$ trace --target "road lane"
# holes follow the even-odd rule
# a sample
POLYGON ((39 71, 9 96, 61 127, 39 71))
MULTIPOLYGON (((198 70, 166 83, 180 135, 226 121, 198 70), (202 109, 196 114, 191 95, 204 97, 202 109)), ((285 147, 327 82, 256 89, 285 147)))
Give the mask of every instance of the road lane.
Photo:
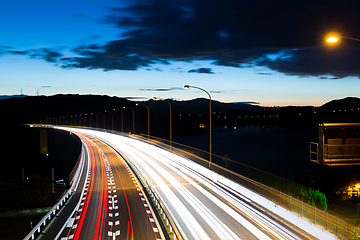
POLYGON ((104 140, 118 150, 129 161, 136 166, 139 170, 157 190, 180 226, 185 239, 300 239, 297 235, 286 229, 260 213, 247 204, 246 200, 223 187, 209 180, 195 171, 184 166, 177 160, 179 156, 159 148, 131 138, 110 134, 88 130, 77 129, 73 131, 104 140))
POLYGON ((144 198, 142 191, 125 162, 114 150, 99 140, 81 134, 77 134, 86 144, 89 151, 89 165, 88 176, 79 206, 72 217, 68 221, 64 230, 58 237, 58 239, 149 239, 160 239, 164 238, 160 229, 150 212, 144 198))

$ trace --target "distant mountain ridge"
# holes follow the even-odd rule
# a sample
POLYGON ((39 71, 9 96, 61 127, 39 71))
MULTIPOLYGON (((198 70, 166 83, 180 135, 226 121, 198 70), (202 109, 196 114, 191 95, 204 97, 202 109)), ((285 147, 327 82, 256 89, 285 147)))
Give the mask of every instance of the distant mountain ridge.
POLYGON ((0 95, 0 100, 11 98, 16 98, 27 97, 27 95, 0 95))
MULTIPOLYGON (((157 112, 169 112, 169 107, 168 101, 172 108, 172 112, 175 114, 185 114, 198 113, 205 114, 209 112, 209 99, 201 98, 197 98, 195 99, 181 101, 177 101, 169 99, 166 99, 168 102, 163 100, 150 100, 138 103, 144 104, 149 107, 150 111, 157 112)), ((211 101, 212 112, 226 112, 233 111, 254 110, 262 110, 262 107, 244 103, 225 103, 214 100, 211 101)))
MULTIPOLYGON (((209 99, 201 98, 183 101, 168 100, 149 100, 141 102, 130 101, 124 98, 101 95, 86 95, 70 94, 68 95, 40 96, 14 97, 0 100, 0 124, 9 126, 13 126, 26 123, 45 123, 79 125, 119 130, 123 127, 124 132, 132 132, 135 125, 135 132, 146 134, 148 130, 148 119, 151 126, 151 134, 160 137, 167 137, 169 133, 169 116, 171 103, 172 128, 174 136, 202 134, 209 125, 209 99), (201 124, 206 128, 200 128, 201 124), (150 112, 144 105, 148 106, 150 112)), ((320 123, 339 122, 360 122, 360 98, 349 97, 330 101, 320 107, 306 106, 294 106, 266 108, 255 105, 240 103, 222 103, 213 99, 211 112, 212 120, 212 127, 237 126, 243 125, 274 126, 286 125, 291 126, 315 126, 320 123)))
POLYGON ((345 98, 332 100, 322 105, 320 108, 325 109, 339 109, 344 108, 342 109, 351 108, 359 108, 360 106, 360 98, 354 97, 347 97, 345 98))

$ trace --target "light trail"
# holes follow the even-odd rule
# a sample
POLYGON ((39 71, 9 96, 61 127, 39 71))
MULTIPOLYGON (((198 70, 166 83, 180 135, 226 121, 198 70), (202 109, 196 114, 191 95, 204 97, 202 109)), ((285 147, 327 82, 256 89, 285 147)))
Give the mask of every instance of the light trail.
POLYGON ((222 186, 209 180, 197 172, 196 169, 191 169, 181 164, 180 157, 172 153, 138 140, 122 136, 89 130, 70 128, 75 133, 79 133, 99 139, 107 143, 120 152, 127 160, 132 162, 151 183, 166 202, 166 205, 171 208, 177 221, 185 234, 185 239, 297 239, 301 239, 296 235, 254 209, 239 197, 222 186))
POLYGON ((55 239, 92 239, 96 240, 101 239, 125 239, 156 240, 165 238, 158 222, 154 215, 148 212, 153 212, 150 206, 145 204, 146 198, 142 197, 143 193, 131 176, 131 170, 127 168, 125 162, 116 151, 97 138, 67 129, 71 132, 78 135, 82 142, 86 150, 88 167, 83 189, 80 196, 79 201, 74 210, 61 229, 55 239))

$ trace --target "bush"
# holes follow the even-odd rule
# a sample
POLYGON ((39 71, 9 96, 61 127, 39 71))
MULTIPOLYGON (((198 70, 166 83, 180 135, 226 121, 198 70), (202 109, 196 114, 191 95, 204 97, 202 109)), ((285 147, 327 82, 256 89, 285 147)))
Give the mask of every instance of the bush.
POLYGON ((254 180, 262 183, 273 188, 291 196, 307 203, 315 207, 315 206, 325 211, 328 209, 326 196, 318 190, 314 190, 287 180, 270 175, 260 172, 248 172, 244 174, 244 175, 254 180))

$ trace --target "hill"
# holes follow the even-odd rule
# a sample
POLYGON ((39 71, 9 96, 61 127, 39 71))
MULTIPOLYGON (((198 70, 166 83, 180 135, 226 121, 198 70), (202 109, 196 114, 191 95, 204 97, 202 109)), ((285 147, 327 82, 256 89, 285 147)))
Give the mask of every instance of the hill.
MULTIPOLYGON (((144 105, 150 109, 150 118, 151 134, 158 136, 167 136, 169 122, 170 102, 172 114, 173 133, 182 135, 202 133, 204 129, 199 129, 199 124, 207 126, 209 121, 209 100, 204 98, 193 99, 188 101, 162 100, 151 100, 140 102, 134 102, 123 98, 97 95, 56 95, 52 96, 38 96, 16 97, 0 100, 0 123, 9 125, 31 123, 72 124, 111 129, 133 131, 132 120, 132 109, 134 110, 135 118, 136 133, 147 133, 148 112, 144 105)), ((308 106, 304 107, 291 106, 278 108, 265 108, 254 105, 239 103, 224 103, 217 101, 212 101, 212 123, 213 127, 248 125, 317 125, 322 122, 357 122, 360 118, 360 98, 349 97, 348 98, 332 100, 319 107, 308 106)))

